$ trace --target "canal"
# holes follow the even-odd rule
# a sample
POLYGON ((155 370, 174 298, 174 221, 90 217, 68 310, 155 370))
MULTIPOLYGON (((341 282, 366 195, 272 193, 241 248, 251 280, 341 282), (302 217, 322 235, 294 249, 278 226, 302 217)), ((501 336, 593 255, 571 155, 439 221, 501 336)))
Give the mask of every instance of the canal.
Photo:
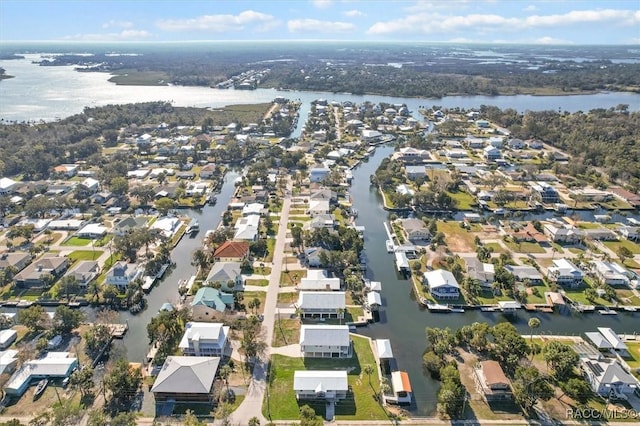
POLYGON ((230 170, 226 175, 215 205, 206 205, 202 210, 190 210, 180 211, 198 220, 200 225, 200 232, 193 238, 185 235, 173 250, 171 256, 175 266, 165 275, 164 279, 157 284, 146 297, 147 307, 144 311, 134 315, 126 311, 120 313, 120 321, 129 323, 129 329, 122 342, 126 350, 127 358, 132 361, 139 362, 143 361, 149 349, 149 343, 146 328, 152 317, 156 315, 161 306, 167 302, 175 305, 179 301, 178 286, 178 280, 186 279, 195 274, 196 268, 190 264, 193 251, 201 247, 206 230, 216 229, 221 220, 221 216, 226 209, 234 193, 234 182, 240 173, 230 170))
MULTIPOLYGON (((381 199, 374 187, 370 186, 369 178, 383 159, 394 151, 390 146, 380 146, 367 162, 362 163, 354 172, 353 184, 350 190, 354 206, 359 212, 357 223, 366 227, 365 240, 365 248, 368 260, 367 278, 382 282, 383 288, 382 294, 383 304, 379 322, 368 327, 359 329, 361 333, 373 338, 387 338, 391 340, 393 351, 398 362, 399 368, 409 373, 416 402, 415 415, 434 415, 436 403, 436 393, 440 383, 423 374, 421 359, 426 346, 425 327, 449 327, 453 329, 475 322, 485 322, 491 325, 508 320, 502 314, 476 311, 469 311, 462 314, 432 314, 418 305, 412 294, 411 282, 397 275, 392 255, 387 253, 385 245, 386 236, 382 222, 388 217, 388 213, 381 207, 381 199)), ((638 321, 640 314, 622 313, 618 315, 602 316, 595 314, 551 314, 535 313, 542 323, 537 333, 576 334, 594 330, 598 326, 610 327, 621 333, 633 333, 639 331, 638 321)), ((530 317, 529 313, 521 311, 513 324, 524 334, 528 333, 527 321, 530 317)))

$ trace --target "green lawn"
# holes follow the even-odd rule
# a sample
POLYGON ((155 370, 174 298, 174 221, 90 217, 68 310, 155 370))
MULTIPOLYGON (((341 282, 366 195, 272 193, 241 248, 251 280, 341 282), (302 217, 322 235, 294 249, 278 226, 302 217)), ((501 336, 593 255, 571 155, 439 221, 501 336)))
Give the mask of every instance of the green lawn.
POLYGON ((87 260, 91 261, 92 260, 96 260, 102 253, 102 251, 84 250, 77 250, 72 252, 68 256, 68 258, 73 261, 87 260))
POLYGON ((531 242, 523 242, 519 243, 507 242, 507 245, 512 251, 522 253, 545 253, 545 249, 537 243, 531 242))
POLYGON ((474 241, 475 235, 460 226, 460 222, 456 221, 437 221, 437 230, 445 234, 447 244, 452 251, 469 252, 475 251, 475 245, 474 241))
POLYGON ((300 322, 298 319, 276 319, 274 326, 273 343, 273 347, 278 347, 285 346, 299 342, 300 322))
POLYGON ((505 250, 499 243, 491 242, 493 243, 488 243, 482 244, 486 247, 492 249, 493 252, 496 253, 503 253, 506 251, 505 250))
POLYGON ((65 246, 86 246, 90 244, 92 240, 91 239, 83 238, 72 236, 65 241, 60 245, 65 246))
POLYGON ((618 241, 607 241, 603 242, 605 246, 614 251, 614 254, 621 247, 626 247, 634 254, 640 254, 640 245, 628 240, 622 240, 618 241))
MULTIPOLYGON (((298 403, 293 390, 293 378, 295 370, 323 370, 346 369, 351 392, 346 400, 339 402, 336 406, 336 420, 386 420, 387 416, 384 410, 373 396, 379 391, 379 380, 377 368, 369 379, 361 367, 368 364, 375 366, 375 360, 367 338, 351 335, 354 345, 354 356, 350 359, 314 359, 292 358, 279 355, 273 355, 271 361, 269 392, 269 397, 263 400, 263 415, 274 419, 293 420, 299 418, 299 408, 305 403, 298 403)), ((318 415, 324 415, 324 405, 314 406, 318 415)))
POLYGON ((298 298, 298 292, 287 292, 285 293, 278 293, 277 302, 278 303, 287 304, 291 304, 297 302, 298 298))
POLYGON ((472 210, 477 204, 474 197, 466 192, 462 191, 458 191, 456 192, 446 192, 450 197, 456 201, 456 208, 459 210, 472 210))
POLYGON ((640 342, 626 342, 626 345, 631 358, 626 359, 627 364, 633 369, 637 369, 640 368, 640 342))
POLYGON ((267 279, 248 279, 245 281, 245 285, 260 286, 268 286, 269 282, 267 279))
POLYGON ((273 260, 274 253, 275 249, 275 245, 276 241, 275 238, 267 238, 267 247, 268 253, 263 261, 268 262, 272 262, 273 260))
MULTIPOLYGON (((264 312, 264 308, 266 297, 266 292, 262 291, 244 291, 244 296, 243 303, 246 307, 250 301, 256 298, 260 301, 260 305, 256 313, 260 314, 264 312)), ((248 306, 246 309, 247 313, 252 313, 248 306)))
POLYGON ((285 271, 281 272, 280 281, 280 285, 284 287, 290 286, 294 286, 299 284, 301 279, 307 276, 307 270, 297 270, 295 271, 285 271))

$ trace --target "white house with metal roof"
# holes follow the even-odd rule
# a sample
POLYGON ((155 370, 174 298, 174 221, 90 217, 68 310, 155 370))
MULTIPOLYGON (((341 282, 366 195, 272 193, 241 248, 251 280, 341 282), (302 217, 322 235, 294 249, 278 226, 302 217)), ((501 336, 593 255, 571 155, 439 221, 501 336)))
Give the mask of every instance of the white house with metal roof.
POLYGON ((611 328, 603 327, 598 327, 598 330, 604 337, 612 346, 614 350, 619 351, 627 351, 628 349, 626 345, 615 332, 611 328))
POLYGON ((440 269, 429 271, 424 274, 424 283, 428 285, 430 293, 435 297, 439 299, 455 299, 459 298, 460 286, 452 273, 448 271, 440 269))
POLYGON ((25 362, 22 366, 10 379, 5 388, 5 392, 10 395, 21 396, 29 386, 33 380, 61 378, 63 379, 69 377, 73 371, 77 368, 78 364, 77 358, 73 356, 70 352, 48 352, 44 358, 37 359, 25 362))
POLYGON ((584 274, 579 268, 570 261, 566 259, 556 259, 552 261, 553 264, 548 269, 549 278, 560 285, 567 285, 571 287, 577 287, 582 283, 584 274))
POLYGON ((581 366, 588 383, 594 392, 608 399, 620 399, 625 400, 638 389, 640 388, 640 384, 636 378, 623 369, 621 365, 615 360, 610 359, 596 360, 590 360, 583 358, 581 360, 581 366))
POLYGON ((344 318, 345 305, 345 292, 331 291, 300 291, 297 306, 300 311, 301 318, 344 318))
POLYGON ((213 356, 222 357, 228 345, 229 326, 225 326, 221 323, 187 322, 185 332, 179 344, 179 348, 184 356, 213 356))
POLYGON ((302 325, 300 332, 300 347, 301 353, 304 358, 350 358, 352 355, 352 346, 349 334, 349 327, 346 325, 302 325))
POLYGON ((341 287, 341 282, 339 278, 329 278, 327 275, 327 271, 323 270, 308 270, 306 277, 301 279, 298 288, 299 290, 320 291, 324 290, 339 291, 341 287))
POLYGON ((297 400, 321 400, 334 401, 346 398, 348 390, 347 370, 298 370, 294 372, 293 386, 297 400))

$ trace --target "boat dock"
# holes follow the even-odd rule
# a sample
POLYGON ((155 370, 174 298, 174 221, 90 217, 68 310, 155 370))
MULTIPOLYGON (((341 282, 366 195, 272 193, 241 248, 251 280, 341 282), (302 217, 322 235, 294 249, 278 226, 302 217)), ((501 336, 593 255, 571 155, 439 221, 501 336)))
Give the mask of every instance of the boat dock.
POLYGON ((128 330, 128 323, 119 323, 117 324, 105 324, 109 330, 113 338, 122 339, 128 330))

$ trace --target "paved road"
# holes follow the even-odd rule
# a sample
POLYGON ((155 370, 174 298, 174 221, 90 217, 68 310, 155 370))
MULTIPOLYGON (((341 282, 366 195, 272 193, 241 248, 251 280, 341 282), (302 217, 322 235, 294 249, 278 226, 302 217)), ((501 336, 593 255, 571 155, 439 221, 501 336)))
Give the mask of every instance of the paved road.
POLYGON ((284 199, 274 251, 273 264, 268 287, 266 289, 267 293, 264 310, 264 320, 263 324, 265 340, 267 347, 263 358, 256 363, 249 387, 244 400, 231 416, 232 424, 246 425, 253 416, 258 417, 263 425, 268 422, 261 413, 262 402, 265 396, 266 384, 266 371, 271 350, 277 305, 277 300, 283 263, 289 213, 291 202, 291 195, 292 183, 289 179, 287 186, 287 194, 284 199))

